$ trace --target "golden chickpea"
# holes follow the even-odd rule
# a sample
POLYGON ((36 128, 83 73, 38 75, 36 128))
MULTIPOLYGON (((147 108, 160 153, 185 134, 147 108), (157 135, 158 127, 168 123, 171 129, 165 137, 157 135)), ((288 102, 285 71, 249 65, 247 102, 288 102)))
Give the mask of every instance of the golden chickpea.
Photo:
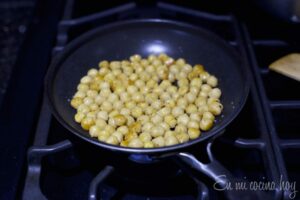
POLYGON ((142 141, 138 138, 135 138, 133 139, 129 142, 128 147, 137 148, 142 148, 144 145, 142 141))
POLYGON ((177 139, 179 142, 179 143, 183 143, 188 141, 189 139, 189 138, 188 134, 181 132, 183 133, 179 133, 175 135, 177 139))
POLYGON ((121 112, 119 113, 125 116, 129 116, 131 114, 131 110, 128 108, 123 108, 119 111, 121 112))
POLYGON ((221 90, 219 88, 215 88, 211 90, 208 95, 210 95, 208 96, 212 98, 219 99, 221 96, 221 90))
POLYGON ((103 130, 101 131, 100 132, 98 136, 98 140, 105 142, 108 138, 110 135, 110 133, 106 132, 108 131, 103 130))
POLYGON ((115 128, 113 126, 107 125, 104 130, 111 134, 115 131, 115 128))
POLYGON ((195 113, 191 113, 190 115, 190 119, 196 122, 200 122, 201 118, 201 115, 197 112, 195 113))
POLYGON ((81 127, 85 130, 89 130, 89 129, 93 124, 94 126, 94 122, 93 118, 89 117, 84 117, 86 118, 82 119, 81 123, 81 127))
POLYGON ((148 142, 152 140, 152 137, 150 133, 148 132, 144 132, 140 134, 139 137, 140 140, 145 143, 146 142, 148 142))
POLYGON ((105 98, 103 96, 99 95, 98 95, 94 98, 94 102, 98 104, 99 105, 101 105, 105 100, 105 98))
POLYGON ((195 139, 199 137, 201 132, 200 131, 199 129, 193 128, 189 128, 188 130, 188 134, 190 139, 195 139))
POLYGON ((155 126, 150 130, 150 132, 152 137, 158 137, 163 135, 165 131, 164 128, 159 125, 155 126))
POLYGON ((169 128, 174 128, 176 126, 177 122, 177 121, 174 116, 169 114, 170 115, 168 115, 164 117, 164 121, 171 127, 169 128))
POLYGON ((79 97, 76 97, 72 99, 71 102, 72 107, 76 109, 82 104, 83 104, 83 99, 79 97))
POLYGON ((169 130, 165 132, 164 137, 165 139, 170 136, 175 136, 175 132, 170 130, 169 130))
POLYGON ((94 104, 94 99, 91 97, 86 97, 83 99, 83 103, 88 106, 90 106, 93 102, 94 104))
POLYGON ((194 103, 194 102, 196 99, 196 95, 192 93, 191 94, 190 92, 186 94, 185 97, 189 103, 194 103))
POLYGON ((189 90, 188 86, 183 86, 178 89, 178 94, 182 96, 188 92, 189 90))
POLYGON ((195 105, 198 107, 205 105, 206 105, 206 98, 201 96, 199 96, 195 101, 195 105))
POLYGON ((134 118, 138 118, 139 117, 143 114, 143 110, 139 107, 134 107, 131 111, 131 113, 134 118))
POLYGON ((212 128, 213 124, 213 120, 206 118, 202 118, 202 120, 200 122, 200 129, 204 131, 207 131, 212 128))
POLYGON ((117 115, 113 117, 113 118, 115 122, 116 126, 121 126, 125 124, 126 124, 127 120, 127 119, 124 115, 120 114, 117 115))
POLYGON ((178 139, 174 136, 169 136, 165 138, 165 145, 168 146, 175 145, 179 143, 178 139))
POLYGON ((123 140, 123 134, 121 132, 117 131, 116 131, 112 133, 112 136, 115 136, 117 139, 119 143, 123 140))
POLYGON ((77 97, 81 98, 85 98, 86 96, 86 92, 84 91, 77 91, 74 96, 74 98, 77 97))
POLYGON ((94 125, 90 127, 89 132, 92 137, 98 137, 99 133, 101 132, 101 128, 96 125, 94 125))
POLYGON ((83 76, 85 77, 81 78, 80 82, 84 84, 88 84, 92 82, 92 78, 88 76, 83 76))
POLYGON ((161 136, 154 138, 152 141, 155 147, 161 147, 165 146, 165 141, 163 137, 161 136))
POLYGON ((95 123, 99 128, 104 129, 107 125, 106 121, 100 118, 99 118, 95 120, 95 123))
POLYGON ((186 126, 182 124, 178 124, 175 128, 175 131, 180 133, 181 132, 185 133, 186 131, 187 133, 187 127, 186 126))
POLYGON ((167 107, 164 107, 158 111, 158 114, 162 116, 163 117, 170 114, 171 112, 171 108, 167 107))
POLYGON ((155 124, 161 123, 163 118, 161 118, 163 117, 158 114, 154 115, 151 119, 151 121, 154 125, 155 124))
POLYGON ((186 126, 187 126, 188 123, 190 119, 189 118, 187 114, 183 114, 179 116, 177 120, 178 125, 179 124, 182 124, 186 126))
POLYGON ((98 104, 94 103, 92 103, 89 107, 91 111, 98 111, 99 109, 99 108, 98 104))
POLYGON ((111 135, 111 136, 108 137, 106 141, 106 143, 110 144, 115 145, 119 144, 119 142, 116 136, 111 135))
POLYGON ((128 133, 129 131, 128 127, 126 126, 121 126, 119 127, 118 127, 117 131, 123 134, 124 135, 128 133))
POLYGON ((83 114, 87 114, 90 110, 89 106, 85 105, 86 104, 82 104, 78 107, 77 111, 83 113, 83 114))
POLYGON ((207 111, 203 113, 202 118, 209 119, 213 121, 215 118, 215 117, 211 112, 207 111))
POLYGON ((150 122, 145 122, 147 123, 143 124, 142 129, 143 132, 150 132, 152 128, 154 125, 150 122))
POLYGON ((198 110, 197 106, 194 104, 189 104, 186 108, 186 112, 189 114, 197 112, 198 110))
POLYGON ((195 87, 200 88, 202 84, 202 80, 201 79, 197 77, 197 78, 192 79, 190 85, 191 87, 195 87))
POLYGON ((98 70, 96 69, 90 69, 87 74, 89 75, 87 76, 94 77, 98 74, 98 70))
POLYGON ((199 129, 199 122, 192 120, 188 122, 187 126, 188 128, 192 128, 199 129))
POLYGON ((105 68, 109 67, 109 62, 105 60, 104 60, 100 62, 99 62, 98 66, 101 68, 105 68))
POLYGON ((78 123, 80 123, 86 116, 86 115, 80 112, 77 112, 75 116, 74 117, 75 121, 78 123))
POLYGON ((142 115, 138 117, 137 120, 138 121, 142 123, 140 124, 145 124, 145 123, 150 121, 150 117, 146 115, 142 115))
POLYGON ((112 104, 110 102, 106 101, 102 103, 101 108, 103 111, 110 112, 113 108, 112 104))
POLYGON ((74 117, 76 122, 81 124, 82 128, 89 131, 89 134, 93 137, 97 137, 99 141, 105 142, 109 144, 135 148, 148 148, 168 146, 189 141, 199 137, 201 133, 200 129, 206 131, 212 128, 216 116, 221 114, 223 106, 220 102, 221 90, 215 87, 218 85, 218 79, 214 76, 205 71, 203 66, 198 64, 193 67, 181 58, 175 60, 164 53, 157 55, 149 55, 147 59, 143 59, 139 54, 133 55, 128 60, 118 61, 102 61, 98 63, 100 70, 94 69, 88 70, 87 75, 81 78, 75 94, 69 104, 78 111, 74 117))
POLYGON ((85 92, 89 90, 89 88, 88 84, 85 84, 81 83, 77 86, 77 90, 80 91, 84 91, 85 92))
POLYGON ((177 117, 183 114, 184 112, 184 110, 180 107, 174 107, 172 110, 172 115, 175 117, 177 117))
POLYGON ((144 97, 143 94, 142 94, 138 92, 136 94, 132 95, 132 100, 136 102, 136 103, 143 102, 144 101, 144 97))
POLYGON ((208 104, 208 108, 210 112, 214 115, 220 115, 222 111, 223 107, 222 104, 221 104, 217 102, 212 102, 214 103, 208 104))
POLYGON ((148 141, 144 143, 144 148, 153 148, 154 146, 153 142, 152 141, 148 141))
POLYGON ((208 84, 212 87, 216 87, 218 83, 218 81, 216 77, 212 75, 208 77, 207 80, 207 84, 208 84))

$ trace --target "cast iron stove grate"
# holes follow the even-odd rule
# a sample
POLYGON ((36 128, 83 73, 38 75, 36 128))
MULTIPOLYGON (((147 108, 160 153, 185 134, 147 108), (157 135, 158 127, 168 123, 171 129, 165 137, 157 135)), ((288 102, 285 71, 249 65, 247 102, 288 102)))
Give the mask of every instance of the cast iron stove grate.
MULTIPOLYGON (((236 120, 226 129, 225 134, 215 141, 212 149, 214 156, 235 175, 250 181, 272 181, 277 182, 282 178, 287 181, 286 165, 282 162, 282 154, 276 155, 286 143, 278 139, 280 146, 273 151, 273 145, 277 140, 270 128, 269 117, 262 112, 269 108, 265 105, 266 98, 261 94, 265 92, 258 88, 254 81, 258 78, 254 61, 250 47, 245 44, 250 42, 246 30, 242 28, 233 15, 218 15, 196 11, 178 6, 164 3, 158 3, 146 11, 142 9, 138 9, 136 4, 130 3, 89 15, 73 18, 72 8, 76 7, 76 2, 69 0, 66 5, 63 17, 58 28, 57 43, 53 50, 53 54, 59 53, 67 43, 81 34, 95 27, 117 20, 137 18, 162 18, 179 20, 205 27, 216 33, 237 49, 241 56, 248 58, 255 69, 253 75, 251 72, 251 87, 249 96, 245 106, 236 120)), ((119 170, 107 165, 104 160, 92 161, 92 155, 83 159, 69 141, 70 134, 52 117, 46 100, 44 100, 42 106, 34 142, 28 153, 28 170, 23 193, 23 199, 151 199, 224 199, 223 194, 212 189, 213 184, 203 177, 184 167, 179 167, 175 170, 175 176, 166 177, 161 180, 157 177, 165 174, 156 171, 152 172, 155 180, 138 182, 131 177, 125 181, 125 176, 119 176, 119 170)), ((287 199, 288 191, 283 191, 276 187, 274 191, 268 191, 273 199, 282 199, 284 192, 287 199)), ((193 149, 195 156, 201 157, 201 147, 193 149)), ((263 85, 258 81, 259 88, 263 85)))

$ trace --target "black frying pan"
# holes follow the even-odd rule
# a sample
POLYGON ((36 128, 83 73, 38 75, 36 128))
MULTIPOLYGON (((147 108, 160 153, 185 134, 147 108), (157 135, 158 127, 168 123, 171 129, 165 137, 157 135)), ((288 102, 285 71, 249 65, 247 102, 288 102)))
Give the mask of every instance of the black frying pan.
MULTIPOLYGON (((249 84, 244 64, 233 48, 229 46, 222 40, 214 34, 198 27, 179 22, 156 19, 148 20, 136 20, 119 22, 92 30, 73 41, 64 50, 60 55, 55 58, 48 72, 46 79, 46 93, 52 108, 53 113, 60 123, 72 133, 86 141, 103 148, 134 154, 135 153, 143 154, 162 153, 173 151, 177 152, 182 149, 189 146, 211 138, 221 132, 238 114, 244 105, 248 92, 249 84), (102 60, 119 60, 126 59, 131 55, 138 53, 144 57, 150 54, 155 54, 163 52, 174 58, 184 57, 191 64, 203 64, 207 70, 218 78, 220 87, 222 91, 221 103, 225 106, 221 116, 217 118, 214 127, 209 131, 205 132, 198 138, 185 143, 167 147, 146 149, 142 148, 129 148, 107 144, 90 137, 87 131, 83 130, 79 124, 74 121, 75 109, 72 108, 69 101, 76 90, 78 84, 81 77, 85 75, 90 68, 97 67, 98 62, 102 60)), ((225 169, 216 161, 212 159, 211 166, 201 164, 194 156, 184 153, 176 153, 182 160, 216 180, 221 180, 225 183, 229 179, 216 177, 219 173, 225 173, 225 169)), ((209 151, 210 145, 207 146, 209 151)))
POLYGON ((164 152, 183 148, 210 138, 225 128, 237 115, 243 106, 245 102, 248 92, 248 83, 243 64, 233 49, 215 35, 202 29, 184 23, 162 20, 136 20, 130 21, 120 22, 93 30, 83 35, 67 46, 63 52, 55 59, 49 70, 46 81, 46 91, 52 107, 53 113, 60 123, 76 135, 89 142, 102 147, 129 153, 145 153, 164 152), (138 53, 144 56, 155 53, 159 53, 164 52, 174 58, 184 57, 191 64, 203 64, 207 70, 218 78, 219 82, 219 86, 222 91, 221 103, 225 106, 221 117, 218 117, 214 127, 209 131, 204 133, 197 139, 181 144, 168 147, 148 149, 140 148, 128 148, 107 144, 90 137, 87 131, 83 130, 80 125, 74 121, 74 116, 76 112, 70 105, 69 101, 75 92, 81 77, 85 75, 90 68, 97 67, 99 61, 104 60, 117 60, 126 59, 131 55, 138 53))

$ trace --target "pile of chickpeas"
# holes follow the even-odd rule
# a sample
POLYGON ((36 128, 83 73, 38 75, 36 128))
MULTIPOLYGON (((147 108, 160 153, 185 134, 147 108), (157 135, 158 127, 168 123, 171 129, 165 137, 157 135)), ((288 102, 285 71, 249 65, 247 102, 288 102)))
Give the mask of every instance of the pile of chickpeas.
POLYGON ((168 146, 186 142, 197 138, 201 135, 201 131, 207 131, 211 129, 214 123, 216 116, 221 114, 223 107, 220 102, 221 90, 217 88, 218 82, 217 78, 206 71, 202 65, 198 64, 193 66, 189 64, 182 58, 176 60, 162 53, 158 55, 149 55, 148 58, 143 58, 139 55, 133 55, 127 60, 109 62, 105 60, 99 63, 99 69, 90 69, 86 76, 82 77, 78 86, 76 92, 71 101, 71 106, 75 108, 77 112, 74 118, 76 122, 80 123, 83 129, 89 131, 90 136, 98 138, 98 140, 109 144, 135 148, 150 148, 168 146))

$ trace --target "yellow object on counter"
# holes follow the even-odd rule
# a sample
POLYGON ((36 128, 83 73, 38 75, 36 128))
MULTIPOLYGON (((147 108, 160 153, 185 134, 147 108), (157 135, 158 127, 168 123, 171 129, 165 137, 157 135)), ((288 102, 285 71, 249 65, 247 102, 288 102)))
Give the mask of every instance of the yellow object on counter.
POLYGON ((300 81, 300 53, 291 53, 293 54, 289 54, 281 58, 270 64, 269 68, 272 70, 289 77, 294 79, 298 81, 300 81))

